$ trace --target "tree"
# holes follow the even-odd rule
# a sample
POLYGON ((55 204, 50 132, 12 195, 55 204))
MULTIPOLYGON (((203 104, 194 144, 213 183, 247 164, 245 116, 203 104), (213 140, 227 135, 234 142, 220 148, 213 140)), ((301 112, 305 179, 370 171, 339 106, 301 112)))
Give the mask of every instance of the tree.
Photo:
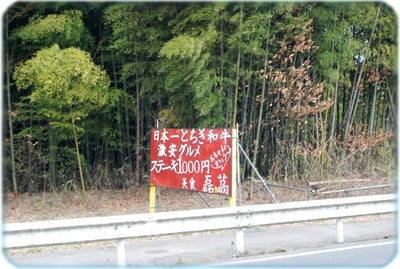
MULTIPOLYGON (((83 195, 85 196, 85 184, 82 169, 78 143, 78 138, 82 136, 85 130, 77 124, 91 113, 95 109, 104 105, 107 101, 107 97, 109 84, 109 80, 106 73, 93 63, 90 56, 86 53, 76 48, 60 49, 58 45, 54 45, 47 49, 40 50, 33 58, 24 62, 20 65, 16 67, 13 76, 18 90, 31 90, 30 94, 26 96, 25 101, 29 103, 34 112, 42 117, 46 122, 46 128, 48 132, 50 142, 50 150, 54 152, 49 155, 54 168, 55 149, 60 141, 67 141, 73 139, 76 147, 76 154, 78 163, 83 195)), ((51 171, 52 180, 55 180, 55 171, 51 171)))
MULTIPOLYGON (((125 127, 127 135, 123 138, 128 141, 135 140, 135 174, 136 182, 141 183, 141 172, 146 167, 146 163, 143 159, 143 150, 147 146, 144 142, 144 136, 146 131, 143 126, 155 126, 155 111, 149 110, 149 107, 160 107, 166 98, 162 92, 162 77, 157 74, 157 67, 158 54, 163 44, 170 37, 170 31, 167 25, 169 19, 173 17, 176 8, 174 4, 167 5, 134 3, 126 3, 109 6, 105 11, 104 16, 106 27, 110 34, 107 52, 111 54, 111 58, 113 62, 113 72, 116 82, 120 81, 121 86, 126 94, 130 96, 135 105, 134 107, 129 101, 121 105, 121 110, 125 110, 125 127), (128 110, 134 112, 135 118, 132 120, 128 110), (135 135, 128 135, 132 133, 135 135)), ((126 159, 130 158, 128 153, 126 159)))
POLYGON ((193 3, 186 6, 172 22, 172 32, 176 35, 166 42, 161 49, 159 53, 161 59, 158 71, 165 76, 165 80, 164 87, 168 97, 168 107, 162 111, 169 121, 170 126, 201 127, 219 127, 227 125, 227 121, 223 115, 222 110, 225 107, 219 102, 225 102, 222 97, 224 94, 219 86, 222 82, 217 71, 220 65, 220 59, 212 56, 219 44, 219 34, 217 30, 219 23, 218 18, 225 8, 225 4, 213 4, 193 3))
POLYGON ((17 29, 11 37, 21 40, 23 45, 27 46, 35 44, 39 44, 41 46, 50 46, 56 43, 62 48, 73 46, 81 47, 85 51, 92 45, 93 41, 88 31, 84 25, 82 19, 82 11, 78 10, 67 10, 59 14, 50 14, 45 17, 37 16, 31 17, 27 25, 17 29))

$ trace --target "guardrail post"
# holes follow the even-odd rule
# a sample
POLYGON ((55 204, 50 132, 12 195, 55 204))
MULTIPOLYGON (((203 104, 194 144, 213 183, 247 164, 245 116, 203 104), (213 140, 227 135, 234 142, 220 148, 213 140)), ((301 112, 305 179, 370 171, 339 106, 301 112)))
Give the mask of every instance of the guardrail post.
POLYGON ((241 228, 236 232, 236 248, 239 253, 243 253, 244 251, 244 230, 245 229, 241 228))
POLYGON ((343 243, 344 241, 344 230, 343 219, 341 218, 337 218, 339 219, 336 219, 337 238, 337 243, 343 243))
POLYGON ((118 240, 117 243, 117 264, 120 266, 124 266, 126 265, 126 261, 125 244, 125 240, 118 240))

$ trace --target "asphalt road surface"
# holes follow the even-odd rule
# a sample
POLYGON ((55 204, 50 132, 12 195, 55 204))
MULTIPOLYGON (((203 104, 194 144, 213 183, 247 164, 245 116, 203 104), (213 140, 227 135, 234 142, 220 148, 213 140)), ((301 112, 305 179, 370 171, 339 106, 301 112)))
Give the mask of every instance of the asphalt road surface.
MULTIPOLYGON (((129 240, 126 244, 126 261, 128 266, 135 266, 158 267, 162 266, 239 267, 254 266, 258 267, 271 266, 285 266, 339 267, 352 266, 365 267, 390 265, 397 256, 397 219, 387 218, 380 220, 365 222, 344 222, 344 237, 345 243, 336 244, 336 226, 334 222, 327 224, 299 224, 280 226, 271 226, 246 231, 244 236, 245 252, 241 254, 237 253, 235 243, 235 231, 230 231, 202 234, 176 235, 167 237, 129 240)), ((72 246, 52 248, 37 248, 31 251, 21 250, 13 250, 4 254, 2 268, 28 267, 43 268, 79 267, 84 268, 88 266, 107 268, 115 267, 117 263, 117 254, 115 242, 100 242, 95 245, 85 246, 72 246)))
POLYGON ((309 251, 300 251, 288 254, 272 255, 261 257, 257 257, 247 258, 225 263, 216 264, 215 266, 228 267, 236 266, 247 267, 261 266, 274 267, 292 267, 296 266, 303 267, 323 267, 327 266, 344 267, 381 267, 390 266, 394 261, 397 251, 397 243, 392 240, 384 240, 386 241, 372 242, 371 241, 331 248, 326 248, 309 251))

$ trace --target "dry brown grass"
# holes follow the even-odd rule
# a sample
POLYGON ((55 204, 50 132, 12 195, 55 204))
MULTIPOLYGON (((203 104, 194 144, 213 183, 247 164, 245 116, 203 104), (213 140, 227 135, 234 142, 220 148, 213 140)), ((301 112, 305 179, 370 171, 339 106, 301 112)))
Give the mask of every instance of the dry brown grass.
MULTIPOLYGON (((79 191, 67 191, 55 193, 45 193, 25 194, 17 196, 6 194, 4 201, 4 210, 5 222, 9 223, 59 219, 89 217, 145 213, 149 212, 149 187, 138 187, 133 189, 113 190, 95 190, 89 191, 86 203, 79 191)), ((175 189, 160 188, 161 197, 157 212, 208 208, 197 193, 175 189)), ((278 202, 300 201, 305 200, 344 197, 345 193, 340 193, 325 195, 321 194, 314 196, 307 192, 271 187, 270 189, 275 195, 278 202)), ((394 183, 394 179, 364 179, 366 180, 334 181, 320 184, 318 188, 322 191, 345 189, 394 183)), ((271 203, 271 197, 259 181, 254 183, 252 196, 250 193, 250 184, 247 180, 242 187, 242 205, 247 205, 271 203)), ((229 207, 229 200, 227 196, 202 193, 204 197, 212 207, 229 207)), ((349 192, 347 196, 369 195, 396 192, 395 187, 349 192)), ((310 188, 306 182, 291 182, 291 186, 310 188)), ((282 185, 285 183, 276 183, 282 185)))

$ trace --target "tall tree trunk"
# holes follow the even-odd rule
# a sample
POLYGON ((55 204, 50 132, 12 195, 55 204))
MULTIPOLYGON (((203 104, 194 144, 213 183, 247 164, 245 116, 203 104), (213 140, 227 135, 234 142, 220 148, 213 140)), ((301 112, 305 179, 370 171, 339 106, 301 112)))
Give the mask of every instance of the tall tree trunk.
MULTIPOLYGON (((136 74, 136 124, 136 170, 135 176, 137 184, 138 183, 140 183, 140 132, 140 97, 139 78, 139 74, 137 69, 136 74)), ((138 57, 136 52, 135 61, 138 66, 138 57)))
MULTIPOLYGON (((252 142, 254 139, 254 134, 253 136, 254 130, 253 125, 254 117, 255 117, 254 112, 256 111, 255 107, 256 101, 256 96, 257 80, 253 78, 253 82, 251 87, 250 85, 249 95, 251 95, 249 97, 251 101, 249 112, 248 126, 243 127, 246 128, 243 132, 246 133, 246 137, 243 143, 244 143, 243 147, 245 151, 245 152, 250 153, 250 147, 252 146, 252 142)), ((249 165, 248 162, 245 162, 246 165, 243 170, 243 179, 246 174, 247 170, 251 169, 250 163, 249 165)), ((251 83, 248 84, 251 85, 251 83)))
MULTIPOLYGON (((240 137, 240 143, 247 153, 248 151, 248 142, 250 133, 249 128, 249 122, 251 125, 252 114, 252 110, 248 108, 248 104, 251 97, 250 98, 250 93, 252 88, 251 84, 252 80, 252 76, 248 76, 247 85, 244 97, 244 102, 242 114, 242 122, 241 126, 242 130, 242 134, 240 137)), ((242 170, 241 168, 241 174, 242 172, 241 178, 244 178, 244 176, 246 172, 246 166, 244 166, 242 170)), ((250 66, 252 66, 253 58, 251 54, 250 62, 250 66)), ((239 157, 241 156, 239 153, 239 157)))
MULTIPOLYGON (((334 94, 334 98, 332 108, 330 126, 330 132, 328 140, 330 140, 336 137, 336 125, 338 109, 339 105, 338 101, 339 101, 338 95, 339 81, 339 75, 335 83, 334 94)), ((338 74, 340 71, 340 65, 338 64, 337 69, 338 74)))
MULTIPOLYGON (((224 47, 224 21, 225 20, 221 19, 221 33, 220 52, 220 75, 219 79, 220 95, 221 105, 222 107, 224 92, 224 80, 225 70, 224 47)), ((221 106, 221 110, 223 114, 223 109, 221 106)))
MULTIPOLYGON (((377 52, 377 60, 375 66, 375 72, 376 80, 375 80, 373 89, 372 96, 370 103, 369 115, 368 126, 368 134, 370 137, 373 133, 374 127, 375 121, 374 123, 375 114, 376 100, 378 84, 378 77, 380 57, 380 47, 381 37, 379 37, 377 52)), ((370 165, 371 156, 372 152, 370 147, 367 153, 367 169, 369 169, 370 165)))
POLYGON ((356 113, 358 101, 359 99, 359 88, 361 81, 365 64, 367 60, 369 50, 373 36, 375 29, 377 25, 378 19, 380 15, 380 9, 381 7, 379 6, 374 24, 367 47, 365 53, 365 58, 362 63, 360 69, 355 87, 352 93, 354 92, 354 97, 350 103, 349 109, 348 111, 345 129, 345 138, 344 136, 345 141, 347 141, 347 137, 349 130, 349 129, 353 124, 356 113))
MULTIPOLYGON (((261 98, 259 110, 258 120, 256 134, 253 156, 253 160, 252 161, 255 166, 257 165, 258 147, 259 149, 260 132, 262 123, 264 103, 266 87, 266 78, 267 77, 263 76, 262 90, 261 94, 261 98)), ((269 51, 269 37, 270 23, 270 19, 268 19, 268 29, 267 40, 265 57, 264 68, 264 72, 267 72, 268 55, 269 51)), ((251 180, 253 183, 254 173, 255 173, 254 168, 251 173, 251 180)), ((251 196, 252 194, 253 184, 251 184, 251 196)))
MULTIPOLYGON (((10 150, 11 164, 12 182, 12 186, 14 194, 17 195, 18 191, 17 186, 16 174, 15 155, 14 142, 13 125, 12 112, 11 95, 10 86, 11 88, 10 78, 11 74, 9 73, 11 72, 10 59, 9 55, 10 51, 8 46, 8 42, 7 41, 5 42, 6 46, 5 52, 6 52, 5 58, 6 68, 6 83, 7 97, 8 123, 10 139, 10 150)), ((5 14, 5 33, 6 39, 8 36, 8 14, 5 14)))
MULTIPOLYGON (((240 73, 241 53, 241 49, 242 37, 240 32, 239 44, 237 56, 237 60, 236 67, 237 67, 236 74, 236 80, 233 105, 234 106, 233 111, 233 115, 232 124, 231 128, 236 128, 237 105, 238 95, 239 83, 240 77, 240 73)), ((240 23, 239 28, 243 27, 242 26, 243 20, 243 3, 241 3, 240 8, 240 23)))
MULTIPOLYGON (((337 74, 334 88, 334 97, 333 104, 330 110, 330 123, 328 124, 329 132, 327 136, 328 136, 328 141, 331 141, 335 136, 336 138, 336 121, 338 106, 338 91, 340 76, 340 64, 338 60, 337 62, 337 66, 336 70, 337 74)), ((335 48, 336 42, 332 40, 331 54, 335 53, 335 48)), ((341 45, 341 41, 339 38, 338 42, 338 46, 337 47, 339 48, 338 52, 339 54, 341 53, 341 49, 340 43, 341 45)), ((333 25, 333 29, 335 32, 336 28, 336 20, 334 20, 333 25)), ((337 10, 337 8, 335 8, 335 17, 338 17, 337 10)), ((333 64, 331 67, 334 68, 333 64)))
MULTIPOLYGON (((372 135, 373 131, 375 114, 376 98, 377 94, 378 82, 376 79, 375 81, 372 95, 372 99, 370 103, 370 110, 368 126, 368 134, 371 135, 372 135)), ((379 68, 380 56, 380 44, 381 38, 379 38, 378 46, 377 51, 377 59, 375 67, 375 73, 376 77, 379 71, 378 68, 379 68)))
POLYGON ((78 139, 76 131, 76 127, 75 125, 74 118, 72 118, 72 122, 73 132, 75 144, 77 159, 80 177, 82 192, 82 194, 85 204, 87 200, 87 197, 83 172, 80 155, 78 139))
POLYGON ((49 142, 49 169, 50 179, 52 183, 54 189, 56 189, 58 185, 58 181, 56 175, 56 162, 58 146, 57 139, 53 130, 53 127, 49 124, 48 128, 49 142))
MULTIPOLYGON (((131 135, 130 131, 131 131, 130 125, 130 121, 129 108, 131 105, 128 98, 125 98, 124 103, 124 121, 125 129, 124 127, 125 135, 125 141, 131 141, 131 135)), ((129 146, 128 145, 126 150, 127 158, 126 156, 127 162, 130 166, 131 168, 132 162, 132 148, 129 146)), ((123 79, 123 87, 125 93, 127 88, 126 82, 126 79, 123 79)))

